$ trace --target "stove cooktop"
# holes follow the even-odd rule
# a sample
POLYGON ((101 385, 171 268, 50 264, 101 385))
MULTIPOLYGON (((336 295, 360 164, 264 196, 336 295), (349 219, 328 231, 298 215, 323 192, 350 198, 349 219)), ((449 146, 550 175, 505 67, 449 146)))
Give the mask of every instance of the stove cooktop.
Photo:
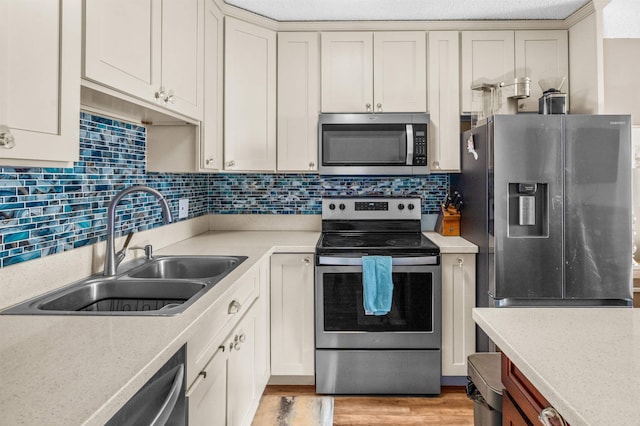
POLYGON ((439 247, 426 237, 420 233, 385 233, 363 232, 339 232, 335 233, 323 233, 317 245, 316 252, 321 254, 340 253, 357 253, 387 255, 398 253, 409 254, 427 254, 434 255, 439 254, 439 247))

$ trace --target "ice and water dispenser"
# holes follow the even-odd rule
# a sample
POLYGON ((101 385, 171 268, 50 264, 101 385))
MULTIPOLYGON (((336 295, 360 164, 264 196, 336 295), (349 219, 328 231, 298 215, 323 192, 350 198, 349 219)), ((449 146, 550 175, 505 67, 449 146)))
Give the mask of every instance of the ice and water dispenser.
POLYGON ((532 182, 516 182, 509 183, 508 198, 508 237, 541 237, 548 236, 548 183, 532 182))

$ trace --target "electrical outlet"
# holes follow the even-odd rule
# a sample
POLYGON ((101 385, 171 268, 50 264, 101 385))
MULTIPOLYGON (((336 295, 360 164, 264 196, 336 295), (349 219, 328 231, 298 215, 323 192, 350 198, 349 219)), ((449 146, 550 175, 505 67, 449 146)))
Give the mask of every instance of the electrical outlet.
POLYGON ((188 198, 182 198, 184 199, 179 199, 178 218, 180 219, 187 218, 188 216, 189 206, 189 202, 188 198))

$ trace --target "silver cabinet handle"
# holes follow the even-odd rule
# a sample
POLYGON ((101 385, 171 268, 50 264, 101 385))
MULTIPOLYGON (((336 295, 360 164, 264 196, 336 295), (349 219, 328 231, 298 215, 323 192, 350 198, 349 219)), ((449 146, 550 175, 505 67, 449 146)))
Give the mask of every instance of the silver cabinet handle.
POLYGON ((366 105, 366 111, 369 112, 371 111, 371 105, 372 104, 368 103, 366 105))
POLYGON ((170 390, 158 413, 156 415, 150 424, 150 426, 162 426, 166 424, 177 402, 183 384, 184 374, 184 364, 180 364, 179 368, 177 372, 170 390))
POLYGON ((175 102, 175 97, 173 91, 174 90, 169 90, 168 94, 167 95, 164 99, 164 103, 166 104, 169 103, 174 104, 175 102))
POLYGON ((234 300, 229 304, 228 309, 228 314, 234 314, 238 313, 241 307, 241 304, 235 300, 234 300))
POLYGON ((208 165, 212 165, 213 162, 214 164, 214 158, 210 157, 205 160, 205 164, 208 165))
POLYGON ((547 407, 541 411, 539 415, 539 419, 543 425, 548 426, 558 426, 556 425, 564 426, 568 426, 560 414, 552 407, 547 407), (553 423, 552 420, 556 420, 553 423))
POLYGON ((382 111, 382 105, 383 104, 379 103, 376 105, 379 112, 382 111))
POLYGON ((231 160, 226 162, 226 167, 229 168, 235 167, 236 164, 234 160, 231 160))
POLYGON ((246 340, 246 336, 243 332, 238 338, 239 342, 244 343, 246 340))
POLYGON ((301 260, 305 265, 306 266, 310 265, 311 264, 311 260, 309 256, 306 257, 301 260))
POLYGON ((458 257, 457 260, 458 265, 461 269, 462 268, 464 263, 464 259, 462 257, 458 257))
POLYGON ((241 348, 240 342, 235 342, 233 345, 233 349, 236 349, 234 350, 239 351, 241 348))
POLYGON ((207 375, 206 371, 199 371, 198 375, 189 389, 185 395, 186 398, 189 398, 193 393, 202 380, 206 379, 207 375))
POLYGON ((13 148, 15 145, 15 139, 10 130, 7 126, 1 125, 0 126, 0 148, 9 149, 13 148))
POLYGON ((309 162, 309 169, 312 170, 315 168, 315 162, 311 161, 313 162, 309 162))
POLYGON ((440 166, 439 161, 433 161, 432 164, 433 168, 436 169, 440 169, 440 166))

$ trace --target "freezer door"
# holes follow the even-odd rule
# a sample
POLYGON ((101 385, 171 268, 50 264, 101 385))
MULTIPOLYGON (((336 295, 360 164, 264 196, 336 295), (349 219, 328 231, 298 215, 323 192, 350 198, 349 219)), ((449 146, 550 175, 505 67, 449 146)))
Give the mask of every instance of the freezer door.
POLYGON ((568 115, 566 119, 566 140, 565 203, 566 217, 565 225, 566 299, 631 299, 632 225, 631 192, 631 135, 630 116, 608 116, 568 115))
POLYGON ((489 174, 490 186, 493 179, 493 205, 495 245, 495 283, 494 296, 497 305, 508 303, 506 299, 525 299, 530 300, 562 297, 563 276, 562 270, 563 256, 562 220, 563 214, 563 155, 561 135, 561 117, 552 115, 500 115, 494 117, 493 136, 490 140, 490 150, 493 154, 493 173, 489 174))

